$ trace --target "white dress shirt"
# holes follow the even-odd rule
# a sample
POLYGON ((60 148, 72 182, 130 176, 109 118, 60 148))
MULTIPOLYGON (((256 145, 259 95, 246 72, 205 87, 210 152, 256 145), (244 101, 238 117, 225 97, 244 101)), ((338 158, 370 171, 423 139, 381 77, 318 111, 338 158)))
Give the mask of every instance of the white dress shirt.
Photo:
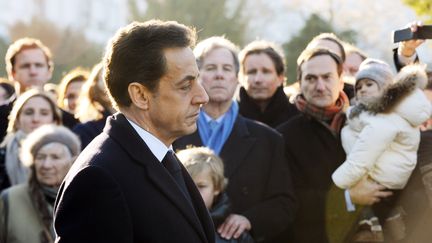
POLYGON ((156 137, 139 126, 132 121, 128 119, 127 119, 132 126, 143 140, 157 159, 161 162, 165 156, 168 151, 168 150, 172 150, 172 144, 168 147, 161 141, 156 137))

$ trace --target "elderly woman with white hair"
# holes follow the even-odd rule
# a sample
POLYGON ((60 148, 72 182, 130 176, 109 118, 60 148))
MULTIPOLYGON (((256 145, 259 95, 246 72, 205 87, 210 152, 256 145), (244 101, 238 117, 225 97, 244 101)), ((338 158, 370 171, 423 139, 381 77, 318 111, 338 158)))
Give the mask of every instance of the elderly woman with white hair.
POLYGON ((73 133, 65 127, 50 124, 41 126, 30 134, 28 136, 23 143, 20 155, 22 162, 30 169, 30 175, 27 183, 16 185, 2 192, 0 196, 0 242, 9 243, 37 243, 54 242, 54 233, 52 225, 52 221, 53 207, 57 193, 59 187, 75 159, 81 150, 79 138, 73 133))

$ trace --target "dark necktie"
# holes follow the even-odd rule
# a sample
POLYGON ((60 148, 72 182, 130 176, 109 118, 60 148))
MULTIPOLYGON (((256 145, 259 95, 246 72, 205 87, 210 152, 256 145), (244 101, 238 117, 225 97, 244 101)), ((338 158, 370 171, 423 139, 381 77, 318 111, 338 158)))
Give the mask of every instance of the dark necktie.
POLYGON ((162 163, 174 179, 177 184, 181 190, 185 195, 185 196, 191 204, 192 206, 192 201, 188 191, 183 177, 181 168, 179 164, 180 163, 179 161, 173 152, 173 151, 169 150, 165 156, 162 161, 162 163))

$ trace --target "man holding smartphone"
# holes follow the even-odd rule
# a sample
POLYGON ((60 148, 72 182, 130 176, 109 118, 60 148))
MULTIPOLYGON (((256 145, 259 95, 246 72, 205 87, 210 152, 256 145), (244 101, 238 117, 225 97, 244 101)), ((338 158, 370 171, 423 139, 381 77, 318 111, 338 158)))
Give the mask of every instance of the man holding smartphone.
MULTIPOLYGON (((412 40, 402 41, 400 42, 398 48, 393 49, 393 57, 396 69, 398 71, 403 67, 408 64, 416 62, 418 62, 418 56, 416 52, 416 48, 418 47, 426 41, 423 39, 410 39, 412 40)), ((419 22, 413 22, 409 24, 409 27, 413 33, 417 32, 419 28, 423 26, 422 22, 418 21, 419 22)))

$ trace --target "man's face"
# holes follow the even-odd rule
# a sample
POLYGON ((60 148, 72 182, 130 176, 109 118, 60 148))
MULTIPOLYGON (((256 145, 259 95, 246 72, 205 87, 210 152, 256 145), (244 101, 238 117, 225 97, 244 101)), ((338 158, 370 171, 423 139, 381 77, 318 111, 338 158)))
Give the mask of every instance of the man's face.
POLYGON ((194 132, 197 128, 196 123, 201 105, 207 103, 209 98, 204 89, 198 81, 199 71, 191 48, 172 48, 164 50, 167 64, 167 73, 160 79, 158 89, 150 96, 148 113, 150 125, 152 126, 152 133, 162 141, 172 141, 177 138, 194 132))
POLYGON ((243 67, 242 84, 250 97, 257 101, 265 101, 269 100, 273 96, 276 91, 278 87, 282 85, 284 79, 283 75, 278 75, 274 64, 271 58, 267 54, 263 53, 257 54, 251 54, 246 57, 243 63, 243 67))
POLYGON ((76 81, 72 82, 67 86, 64 97, 63 103, 66 110, 72 113, 75 113, 75 110, 77 105, 77 101, 81 91, 81 89, 85 81, 76 81))
POLYGON ((220 190, 217 190, 214 183, 213 182, 211 173, 209 169, 206 169, 202 171, 193 176, 193 180, 202 197, 205 204, 208 209, 210 209, 213 205, 214 199, 220 192, 220 190))
POLYGON ((300 84, 301 91, 306 101, 318 107, 323 108, 333 105, 338 98, 340 92, 343 88, 343 83, 337 72, 337 64, 329 55, 320 55, 312 58, 302 64, 301 68, 302 72, 302 76, 300 84))
POLYGON ((12 72, 13 79, 21 85, 23 91, 31 87, 37 87, 42 88, 44 84, 50 80, 52 76, 52 72, 48 65, 46 58, 42 50, 38 48, 34 48, 30 49, 25 49, 18 53, 15 57, 15 63, 12 72))
POLYGON ((346 56, 346 61, 345 59, 344 65, 345 75, 349 75, 353 77, 357 74, 359 67, 363 60, 363 59, 361 56, 354 52, 352 52, 346 56))
POLYGON ((204 88, 208 95, 210 103, 220 103, 231 102, 233 96, 235 91, 238 84, 235 65, 234 62, 234 58, 232 54, 228 49, 224 48, 218 48, 211 51, 203 58, 203 62, 200 71, 200 77, 199 81, 204 88))

